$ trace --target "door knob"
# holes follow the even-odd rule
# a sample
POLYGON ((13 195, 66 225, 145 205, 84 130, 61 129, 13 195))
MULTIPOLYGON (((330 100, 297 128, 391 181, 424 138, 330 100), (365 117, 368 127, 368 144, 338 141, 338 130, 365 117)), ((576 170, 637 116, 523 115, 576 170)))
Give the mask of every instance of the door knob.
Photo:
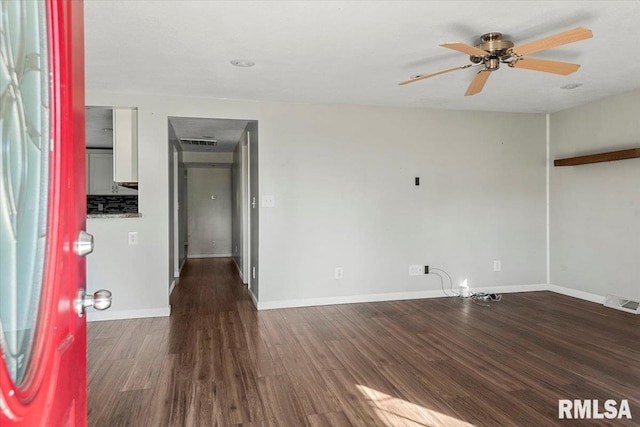
POLYGON ((76 241, 74 243, 74 250, 76 254, 80 256, 84 256, 88 255, 93 252, 94 248, 94 237, 89 233, 85 231, 81 230, 76 241))
POLYGON ((91 307, 97 310, 106 310, 111 306, 112 298, 112 293, 108 290, 104 290, 104 289, 96 291, 93 295, 87 295, 85 289, 81 289, 78 294, 78 296, 74 302, 75 310, 78 316, 82 316, 86 311, 86 308, 91 307))

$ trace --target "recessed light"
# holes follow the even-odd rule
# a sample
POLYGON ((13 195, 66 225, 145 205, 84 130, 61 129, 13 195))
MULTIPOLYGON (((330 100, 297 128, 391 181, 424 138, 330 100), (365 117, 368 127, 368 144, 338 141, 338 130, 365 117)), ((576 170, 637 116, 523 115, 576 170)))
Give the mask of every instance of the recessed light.
POLYGON ((570 90, 575 89, 581 86, 582 86, 582 84, 576 83, 572 83, 560 87, 561 89, 570 90))
POLYGON ((240 67, 245 67, 243 68, 251 67, 255 65, 255 62, 249 60, 239 59, 235 59, 230 61, 230 62, 233 66, 240 67))

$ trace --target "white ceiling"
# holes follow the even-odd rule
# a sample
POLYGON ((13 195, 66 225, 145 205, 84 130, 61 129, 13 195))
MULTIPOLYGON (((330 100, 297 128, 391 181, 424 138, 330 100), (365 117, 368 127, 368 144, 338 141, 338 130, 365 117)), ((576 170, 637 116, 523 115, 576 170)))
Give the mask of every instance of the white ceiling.
POLYGON ((86 127, 85 131, 86 137, 86 146, 90 148, 113 148, 113 111, 111 107, 91 106, 87 106, 85 110, 85 119, 86 127))
POLYGON ((244 120, 224 119, 191 118, 179 117, 169 117, 169 121, 174 129, 176 136, 180 139, 184 138, 189 139, 216 139, 217 145, 212 147, 206 146, 195 146, 182 144, 183 151, 218 152, 233 152, 243 133, 248 121, 244 120))
POLYGON ((239 99, 518 112, 554 112, 607 96, 640 88, 640 63, 635 56, 640 35, 640 1, 423 1, 281 1, 89 1, 85 2, 86 64, 87 90, 144 93, 239 99), (594 38, 538 53, 531 56, 583 64, 577 73, 567 76, 503 67, 492 75, 481 94, 469 97, 463 95, 476 70, 466 69, 404 86, 396 84, 416 73, 428 73, 468 63, 468 56, 437 46, 452 40, 477 45, 480 34, 498 30, 518 45, 580 26, 593 30, 594 38), (257 62, 251 69, 230 66, 231 59, 247 59, 257 62), (569 83, 581 83, 581 87, 574 90, 559 89, 569 83))

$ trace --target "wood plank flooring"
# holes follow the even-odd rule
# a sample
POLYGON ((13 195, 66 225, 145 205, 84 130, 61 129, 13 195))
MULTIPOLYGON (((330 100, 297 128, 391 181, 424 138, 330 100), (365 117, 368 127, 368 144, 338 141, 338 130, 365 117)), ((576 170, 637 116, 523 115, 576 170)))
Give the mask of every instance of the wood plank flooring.
POLYGON ((371 303, 262 311, 256 312, 230 258, 189 260, 173 296, 171 317, 89 323, 88 330, 88 419, 91 426, 390 426, 472 426, 640 425, 640 317, 549 292, 505 294, 502 301, 485 306, 454 298, 371 303), (558 419, 558 399, 629 399, 633 420, 568 421, 558 419))

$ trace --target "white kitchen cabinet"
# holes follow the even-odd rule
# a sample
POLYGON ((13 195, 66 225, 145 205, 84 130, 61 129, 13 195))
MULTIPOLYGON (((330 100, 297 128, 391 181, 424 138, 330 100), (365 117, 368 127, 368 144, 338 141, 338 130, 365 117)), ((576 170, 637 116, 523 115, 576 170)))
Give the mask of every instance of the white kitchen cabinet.
POLYGON ((133 195, 137 194, 137 190, 123 187, 115 183, 113 179, 113 154, 112 150, 104 150, 92 149, 87 151, 87 193, 90 195, 133 195))
POLYGON ((138 148, 137 135, 138 131, 137 120, 137 109, 117 107, 113 109, 113 145, 114 167, 114 179, 116 182, 131 183, 138 183, 138 148))

